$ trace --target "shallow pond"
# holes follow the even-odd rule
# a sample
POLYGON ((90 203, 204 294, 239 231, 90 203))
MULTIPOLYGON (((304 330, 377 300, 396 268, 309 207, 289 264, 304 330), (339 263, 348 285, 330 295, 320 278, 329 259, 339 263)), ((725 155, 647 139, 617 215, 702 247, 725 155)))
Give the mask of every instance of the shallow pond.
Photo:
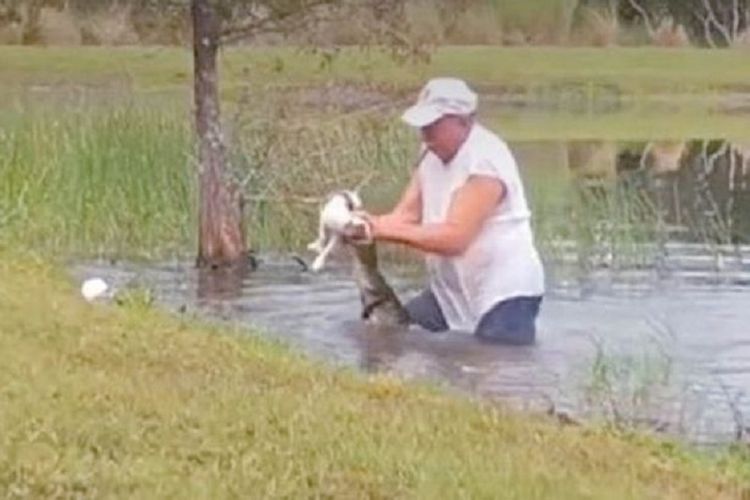
MULTIPOLYGON (((530 192, 536 196, 536 227, 547 270, 548 292, 541 312, 537 346, 520 348, 482 344, 466 333, 432 334, 421 330, 385 331, 360 323, 358 296, 344 260, 319 275, 308 273, 289 255, 263 255, 258 270, 241 276, 199 271, 186 262, 139 265, 123 263, 86 263, 73 266, 76 277, 103 276, 119 288, 134 286, 150 288, 159 303, 182 313, 193 313, 261 329, 265 336, 286 342, 314 356, 367 371, 385 371, 485 397, 499 398, 522 408, 552 412, 574 419, 597 419, 669 433, 693 442, 709 444, 747 438, 750 404, 750 265, 748 192, 750 169, 741 147, 726 141, 670 141, 625 145, 603 141, 579 141, 567 143, 517 143, 512 145, 524 165, 530 192)), ((387 276, 404 300, 420 291, 422 279, 420 266, 389 262, 390 253, 384 255, 387 276)))

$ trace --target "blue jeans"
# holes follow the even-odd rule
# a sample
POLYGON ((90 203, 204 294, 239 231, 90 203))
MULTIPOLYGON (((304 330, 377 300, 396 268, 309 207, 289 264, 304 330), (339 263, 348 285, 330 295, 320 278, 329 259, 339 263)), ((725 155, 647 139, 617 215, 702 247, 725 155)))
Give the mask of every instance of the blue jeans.
MULTIPOLYGON (((534 343, 536 330, 535 321, 538 315, 542 299, 540 295, 529 297, 516 297, 499 302, 483 315, 474 333, 480 339, 492 342, 516 345, 526 345, 534 343)), ((432 290, 426 289, 406 304, 406 308, 412 321, 426 329, 435 332, 448 330, 449 328, 432 290)))

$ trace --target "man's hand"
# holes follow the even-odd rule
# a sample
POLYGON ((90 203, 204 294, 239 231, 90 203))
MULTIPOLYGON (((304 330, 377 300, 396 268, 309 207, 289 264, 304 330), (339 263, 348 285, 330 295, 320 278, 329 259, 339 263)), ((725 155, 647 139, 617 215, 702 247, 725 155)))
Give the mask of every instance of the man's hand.
POLYGON ((374 215, 364 211, 356 211, 352 213, 354 217, 364 222, 360 224, 353 223, 348 225, 345 230, 343 236, 348 243, 360 244, 367 243, 380 238, 387 238, 393 228, 403 225, 406 221, 398 214, 392 213, 381 215, 374 215))
POLYGON ((355 212, 355 216, 361 220, 361 223, 348 223, 342 236, 347 243, 356 244, 363 244, 370 243, 373 239, 372 232, 372 228, 368 219, 364 216, 364 212, 355 212))
POLYGON ((366 221, 369 225, 371 235, 373 239, 387 239, 394 229, 406 225, 418 225, 408 220, 400 214, 396 213, 391 213, 380 215, 375 215, 364 212, 359 212, 357 215, 366 221))
POLYGON ((464 252, 479 232, 481 228, 496 206, 501 203, 505 195, 505 186, 499 179, 481 176, 472 176, 465 184, 454 193, 445 222, 424 224, 407 221, 396 212, 379 216, 363 213, 357 214, 369 223, 373 239, 403 243, 422 251, 447 256, 459 255, 464 252))

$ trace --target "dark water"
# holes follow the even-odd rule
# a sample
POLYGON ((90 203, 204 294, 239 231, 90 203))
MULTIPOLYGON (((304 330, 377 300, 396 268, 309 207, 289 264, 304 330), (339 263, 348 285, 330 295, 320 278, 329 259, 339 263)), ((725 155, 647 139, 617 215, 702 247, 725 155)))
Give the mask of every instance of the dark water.
MULTIPOLYGON (((750 422, 750 265, 748 189, 750 169, 739 147, 726 141, 666 141, 648 144, 613 144, 595 140, 561 144, 513 144, 524 165, 547 163, 566 173, 563 181, 553 176, 547 183, 565 182, 560 201, 565 209, 557 218, 537 206, 538 230, 548 278, 548 291, 539 321, 538 344, 521 348, 480 344, 467 332, 434 334, 416 329, 387 332, 359 322, 359 298, 344 260, 317 276, 304 271, 289 255, 263 256, 258 270, 243 275, 196 271, 189 263, 133 264, 79 264, 73 269, 76 277, 102 276, 119 289, 135 286, 148 287, 166 307, 261 329, 264 336, 282 341, 330 362, 369 371, 387 372, 483 397, 498 398, 522 408, 563 413, 575 419, 600 419, 675 435, 692 442, 709 444, 747 438, 750 422), (621 211, 636 198, 638 210, 621 211)), ((404 301, 420 291, 420 270, 405 273, 393 265, 385 272, 404 301)), ((541 181, 531 173, 527 179, 532 192, 541 181)), ((558 196, 552 191, 541 203, 558 196)))

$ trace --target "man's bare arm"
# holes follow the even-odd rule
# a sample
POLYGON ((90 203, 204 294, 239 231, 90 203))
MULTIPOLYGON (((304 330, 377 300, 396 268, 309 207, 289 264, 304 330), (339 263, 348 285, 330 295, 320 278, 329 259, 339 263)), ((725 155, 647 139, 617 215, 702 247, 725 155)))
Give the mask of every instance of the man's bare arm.
POLYGON ((498 179, 486 176, 472 176, 466 183, 454 193, 445 222, 437 224, 423 224, 403 222, 387 218, 373 217, 371 221, 374 237, 378 239, 403 243, 423 251, 448 256, 453 256, 462 254, 480 231, 482 226, 505 195, 505 185, 498 179))
POLYGON ((391 212, 382 216, 389 218, 395 221, 412 224, 420 224, 422 216, 422 198, 418 171, 416 168, 412 174, 411 179, 407 187, 403 193, 399 201, 391 212))

